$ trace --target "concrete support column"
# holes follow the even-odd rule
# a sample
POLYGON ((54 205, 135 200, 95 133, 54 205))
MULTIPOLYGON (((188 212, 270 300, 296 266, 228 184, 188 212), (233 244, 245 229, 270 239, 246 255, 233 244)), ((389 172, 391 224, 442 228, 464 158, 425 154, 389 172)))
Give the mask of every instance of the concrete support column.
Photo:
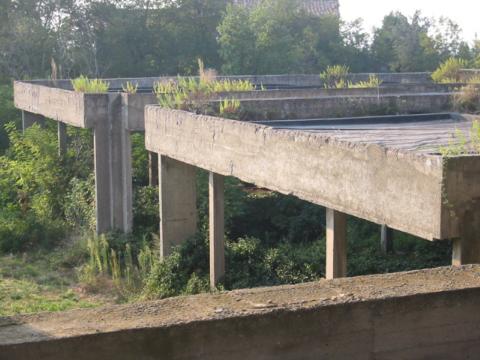
POLYGON ((177 246, 190 237, 196 234, 197 230, 196 184, 196 168, 188 164, 160 155, 158 167, 159 169, 159 196, 160 218, 160 254, 162 258, 168 256, 172 251, 173 247, 177 246))
POLYGON ((326 278, 331 279, 346 277, 347 273, 347 218, 346 214, 327 208, 326 213, 326 278))
POLYGON ((210 172, 209 177, 209 237, 210 259, 210 284, 213 289, 224 279, 225 273, 225 265, 224 224, 224 176, 210 172))
POLYGON ((463 222, 460 227, 460 238, 453 241, 452 258, 452 266, 458 266, 470 264, 480 264, 480 211, 469 211, 463 215, 463 222))
POLYGON ((131 152, 130 133, 126 130, 122 120, 122 113, 121 100, 118 94, 108 94, 109 108, 108 113, 96 120, 94 128, 94 151, 95 173, 96 207, 97 233, 103 233, 113 230, 119 230, 125 233, 132 231, 132 195, 131 152))
POLYGON ((393 252, 393 229, 390 228, 386 225, 382 225, 381 228, 381 249, 384 254, 388 254, 393 252))
POLYGON ((62 157, 66 155, 67 149, 67 140, 68 142, 66 124, 58 121, 57 125, 58 131, 57 129, 58 137, 58 152, 60 157, 62 157))
POLYGON ((40 125, 40 126, 44 126, 45 122, 45 118, 41 115, 36 114, 25 111, 22 111, 22 130, 24 133, 26 129, 30 127, 34 124, 36 123, 40 125))
POLYGON ((158 158, 158 154, 157 154, 153 152, 148 152, 148 164, 149 182, 149 186, 158 186, 159 181, 158 176, 158 166, 159 162, 158 158))

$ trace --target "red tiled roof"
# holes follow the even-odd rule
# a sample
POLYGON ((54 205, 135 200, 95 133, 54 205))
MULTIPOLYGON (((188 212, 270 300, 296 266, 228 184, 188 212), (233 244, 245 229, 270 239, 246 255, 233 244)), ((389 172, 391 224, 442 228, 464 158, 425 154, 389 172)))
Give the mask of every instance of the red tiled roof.
MULTIPOLYGON (((332 15, 339 16, 339 0, 301 0, 300 2, 306 10, 310 13, 318 16, 327 15, 332 15)), ((235 4, 249 7, 253 7, 259 4, 263 0, 232 0, 235 4)))

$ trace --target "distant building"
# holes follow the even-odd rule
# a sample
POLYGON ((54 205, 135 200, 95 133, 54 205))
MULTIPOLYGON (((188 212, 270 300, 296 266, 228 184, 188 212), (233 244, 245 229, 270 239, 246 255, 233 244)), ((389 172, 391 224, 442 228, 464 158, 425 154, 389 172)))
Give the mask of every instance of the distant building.
MULTIPOLYGON (((336 16, 340 17, 340 9, 339 0, 301 0, 299 1, 306 10, 311 14, 319 16, 330 15, 336 16)), ((263 0, 233 0, 234 3, 241 6, 253 7, 259 4, 263 0)))

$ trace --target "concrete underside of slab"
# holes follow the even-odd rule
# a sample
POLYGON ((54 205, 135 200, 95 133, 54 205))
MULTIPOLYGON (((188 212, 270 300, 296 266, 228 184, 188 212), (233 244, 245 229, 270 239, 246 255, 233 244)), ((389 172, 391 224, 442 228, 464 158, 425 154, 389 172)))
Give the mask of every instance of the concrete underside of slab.
POLYGON ((297 285, 175 298, 154 302, 48 314, 0 318, 0 359, 69 359, 73 360, 94 359, 223 359, 365 359, 475 359, 480 351, 480 269, 477 265, 461 268, 444 268, 388 275, 370 276, 297 285))

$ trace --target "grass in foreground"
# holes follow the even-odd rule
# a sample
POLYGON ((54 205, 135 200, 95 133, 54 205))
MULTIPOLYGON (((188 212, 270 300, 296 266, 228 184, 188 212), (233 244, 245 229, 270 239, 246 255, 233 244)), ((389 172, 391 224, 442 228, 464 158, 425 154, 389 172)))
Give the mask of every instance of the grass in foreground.
POLYGON ((95 307, 111 302, 111 299, 90 295, 84 292, 77 284, 74 266, 77 260, 72 257, 79 256, 71 248, 66 255, 65 247, 50 253, 43 252, 35 254, 9 255, 0 257, 0 316, 6 316, 18 314, 33 313, 47 311, 62 311, 71 309, 95 307))

